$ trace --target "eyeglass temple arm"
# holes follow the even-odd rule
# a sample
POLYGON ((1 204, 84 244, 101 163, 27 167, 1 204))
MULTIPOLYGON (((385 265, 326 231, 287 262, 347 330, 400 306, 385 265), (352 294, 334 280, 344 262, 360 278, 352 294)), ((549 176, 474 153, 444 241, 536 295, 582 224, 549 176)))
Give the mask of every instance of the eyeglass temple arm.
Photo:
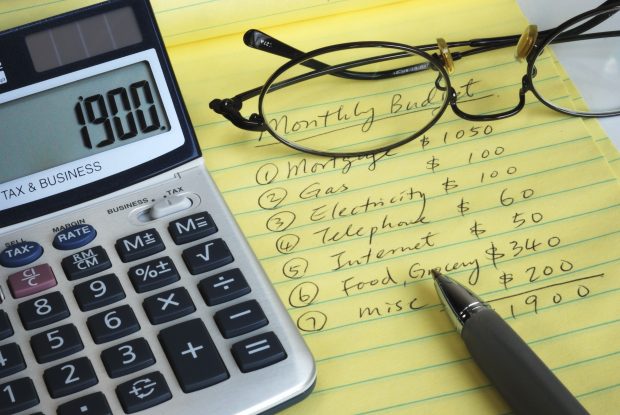
MULTIPOLYGON (((289 59, 293 59, 305 53, 267 34, 256 29, 250 29, 244 35, 243 40, 246 45, 253 48, 289 59)), ((467 41, 447 42, 448 47, 460 47, 464 46, 482 49, 451 53, 454 61, 464 56, 494 49, 512 46, 517 44, 520 34, 488 38, 480 38, 467 41)), ((563 33, 562 39, 581 34, 592 28, 597 26, 618 12, 612 11, 606 14, 599 15, 563 33)), ((348 78, 359 79, 379 79, 383 74, 348 71, 344 71, 341 73, 332 75, 348 78)), ((309 59, 301 64, 314 69, 322 69, 327 65, 314 59, 309 59)), ((619 4, 619 0, 607 0, 595 8, 600 9, 619 4)), ((433 50, 437 48, 436 44, 415 46, 422 50, 433 50)), ((553 30, 545 30, 538 33, 541 39, 553 30)), ((393 71, 386 71, 387 75, 393 71)))
MULTIPOLYGON (((250 29, 244 35, 244 43, 248 46, 255 49, 286 58, 290 60, 306 54, 305 53, 267 34, 256 29, 250 29)), ((344 70, 337 73, 331 73, 331 75, 348 79, 363 80, 373 80, 389 78, 429 69, 415 66, 409 66, 396 70, 365 72, 344 70), (407 69, 407 71, 402 70, 407 69)), ((312 59, 308 59, 299 64, 317 70, 322 70, 327 68, 331 65, 312 59)), ((433 50, 438 47, 435 45, 425 45, 417 48, 423 50, 433 50)), ((452 54, 454 60, 460 59, 459 51, 452 54)))

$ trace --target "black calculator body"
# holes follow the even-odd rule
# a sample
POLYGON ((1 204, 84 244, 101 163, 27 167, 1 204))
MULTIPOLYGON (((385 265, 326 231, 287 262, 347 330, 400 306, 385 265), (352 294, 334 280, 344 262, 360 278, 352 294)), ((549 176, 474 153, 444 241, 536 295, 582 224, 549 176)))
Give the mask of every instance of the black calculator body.
POLYGON ((311 355, 203 165, 201 154, 148 0, 113 0, 0 33, 0 415, 22 413, 105 415, 141 412, 151 414, 240 414, 273 413, 305 397, 313 388, 317 372, 311 355))

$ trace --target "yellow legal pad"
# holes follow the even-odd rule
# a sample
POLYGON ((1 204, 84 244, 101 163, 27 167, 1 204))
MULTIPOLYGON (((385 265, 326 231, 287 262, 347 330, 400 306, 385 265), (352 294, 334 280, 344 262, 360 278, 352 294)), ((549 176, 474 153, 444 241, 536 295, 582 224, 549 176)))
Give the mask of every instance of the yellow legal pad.
MULTIPOLYGON (((285 59, 247 48, 242 41, 243 30, 253 27, 266 31, 302 50, 353 40, 387 40, 415 45, 433 43, 438 36, 450 41, 520 33, 527 23, 514 0, 430 1, 305 1, 288 2, 156 0, 155 4, 173 64, 204 153, 205 163, 317 360, 318 379, 315 391, 286 414, 507 414, 510 410, 469 356, 438 300, 429 270, 437 267, 487 300, 540 356, 592 414, 614 414, 620 406, 620 196, 620 188, 608 161, 617 164, 617 150, 608 147, 598 123, 555 113, 529 95, 525 110, 503 121, 473 123, 459 119, 450 111, 422 138, 395 150, 359 158, 331 159, 299 154, 265 135, 239 130, 207 107, 211 99, 228 97, 260 85, 285 59)), ((516 100, 525 66, 515 62, 509 49, 458 60, 451 84, 475 98, 467 109, 484 112, 510 107, 516 100)), ((93 1, 24 2, 11 0, 0 3, 0 27, 4 28, 93 1)), ((565 87, 553 91, 557 100, 566 100, 570 84, 561 68, 556 68, 557 79, 566 79, 565 87)), ((243 113, 256 112, 256 100, 245 103, 243 113)), ((363 132, 351 128, 351 139, 364 138, 363 132)), ((540 65, 557 65, 550 53, 540 65)), ((366 99, 365 104, 380 111, 380 103, 366 99)))

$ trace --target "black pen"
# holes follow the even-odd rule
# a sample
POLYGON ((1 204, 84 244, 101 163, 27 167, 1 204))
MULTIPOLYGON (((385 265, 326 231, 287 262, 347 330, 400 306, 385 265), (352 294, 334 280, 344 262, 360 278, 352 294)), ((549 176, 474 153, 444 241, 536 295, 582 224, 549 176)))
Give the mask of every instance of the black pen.
POLYGON ((586 410, 521 338, 511 328, 500 316, 465 287, 438 272, 432 270, 437 292, 450 318, 461 335, 473 359, 501 394, 515 413, 525 415, 565 415, 588 414, 586 410))

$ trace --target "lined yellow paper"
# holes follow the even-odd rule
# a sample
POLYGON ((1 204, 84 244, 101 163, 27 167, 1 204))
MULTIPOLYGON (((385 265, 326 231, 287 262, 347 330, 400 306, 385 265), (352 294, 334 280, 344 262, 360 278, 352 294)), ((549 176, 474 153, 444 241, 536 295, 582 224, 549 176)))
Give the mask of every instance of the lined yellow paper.
MULTIPOLYGON (((178 1, 154 2, 186 102, 196 128, 207 166, 317 360, 318 380, 315 391, 286 414, 507 414, 510 410, 476 366, 438 302, 429 271, 437 267, 483 296, 534 349, 592 414, 611 414, 620 406, 620 230, 620 188, 605 159, 582 120, 552 112, 529 96, 524 111, 504 121, 473 123, 456 118, 449 109, 425 137, 398 149, 368 157, 332 159, 302 155, 265 136, 239 130, 207 108, 210 99, 228 97, 261 84, 283 60, 243 46, 241 28, 258 27, 303 50, 336 42, 358 40, 388 40, 412 44, 433 43, 439 35, 449 41, 521 32, 526 23, 513 0, 373 2, 280 2, 275 13, 249 14, 247 19, 231 20, 229 5, 248 5, 246 1, 178 1), (192 11, 193 3, 206 12, 202 23, 192 20, 180 10, 192 11), (336 7, 334 13, 313 14, 326 3, 336 7), (375 7, 340 13, 355 3, 375 7)), ((524 68, 512 60, 512 50, 474 56, 458 62, 451 82, 460 89, 472 84, 472 97, 485 97, 462 108, 482 112, 508 108, 515 102, 524 68)), ((6 28, 25 21, 24 13, 38 13, 38 18, 82 1, 40 1, 27 12, 10 12, 28 2, 10 0, 0 3, 0 27, 6 28)), ((256 111, 255 100, 243 104, 246 114, 256 111)), ((565 89, 554 91, 558 100, 568 100, 565 89)), ((554 65, 551 58, 540 65, 554 65)))
MULTIPOLYGON (((300 155, 280 144, 269 145, 271 138, 241 131, 210 113, 207 107, 210 98, 224 98, 261 84, 282 60, 243 48, 239 35, 172 49, 172 56, 203 147, 206 163, 317 359, 319 375, 315 393, 285 413, 428 413, 501 414, 510 412, 472 360, 440 307, 428 271, 436 266, 482 295, 524 337, 593 415, 611 413, 618 407, 620 378, 615 369, 620 364, 618 256, 620 195, 616 180, 582 120, 553 113, 529 97, 525 110, 516 117, 493 123, 471 123, 456 118, 449 112, 423 139, 375 158, 325 159, 300 155), (198 72, 191 64, 209 69, 198 72)), ((520 32, 525 23, 513 1, 442 2, 411 2, 329 18, 270 29, 270 33, 304 50, 334 42, 361 39, 386 39, 414 44, 432 43, 437 35, 452 40, 520 32)), ((474 78, 478 97, 492 93, 495 98, 471 102, 469 109, 484 111, 509 107, 515 100, 524 68, 512 62, 512 50, 460 60, 452 84, 463 85, 474 78)), ((255 102, 245 102, 246 114, 256 110, 255 102)), ((557 100, 568 99, 566 91, 558 90, 557 100)))

